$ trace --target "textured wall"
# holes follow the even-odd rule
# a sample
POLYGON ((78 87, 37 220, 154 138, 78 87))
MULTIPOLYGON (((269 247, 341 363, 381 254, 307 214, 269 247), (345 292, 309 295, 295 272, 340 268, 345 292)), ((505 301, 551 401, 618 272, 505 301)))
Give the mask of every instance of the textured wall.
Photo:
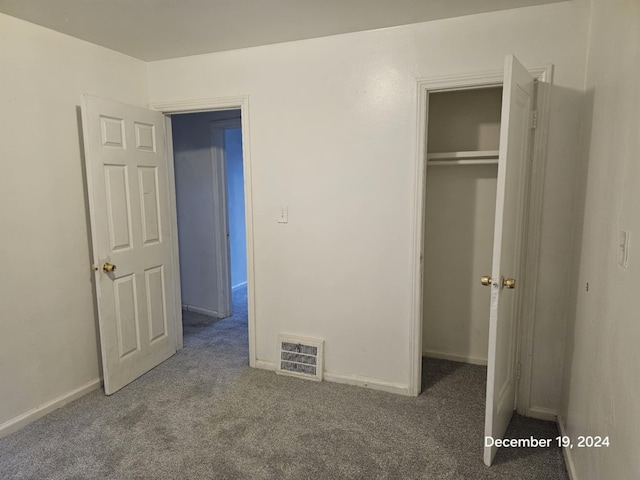
POLYGON ((0 176, 0 255, 3 264, 0 280, 0 426, 7 421, 97 381, 100 376, 97 329, 94 307, 89 241, 88 209, 85 194, 79 108, 84 93, 143 106, 147 104, 146 66, 142 61, 0 14, 0 119, 2 172, 0 176))
POLYGON ((607 448, 575 448, 570 451, 576 480, 623 479, 640 478, 640 461, 637 454, 640 428, 640 410, 637 405, 640 394, 640 350, 637 344, 640 337, 640 295, 640 244, 638 240, 640 233, 640 164, 638 157, 640 150, 640 92, 637 85, 640 74, 640 5, 637 1, 595 0, 592 5, 592 14, 586 86, 585 127, 585 145, 582 174, 576 178, 585 186, 576 198, 576 215, 584 220, 577 228, 573 246, 575 253, 575 275, 573 282, 571 321, 567 330, 567 344, 561 418, 567 432, 574 440, 580 435, 609 436, 611 445, 607 448), (631 235, 628 265, 625 269, 618 264, 620 231, 628 231, 631 235))
POLYGON ((553 411, 559 404, 567 294, 571 247, 573 180, 577 149, 584 73, 589 4, 579 0, 380 30, 148 63, 150 102, 248 94, 254 206, 257 357, 267 362, 275 361, 275 336, 280 332, 309 335, 326 339, 326 371, 403 389, 409 384, 410 311, 412 230, 416 143, 416 78, 502 69, 504 54, 515 53, 525 65, 533 67, 552 63, 556 65, 544 196, 540 274, 536 320, 532 400, 535 406, 553 411), (289 205, 289 224, 277 224, 279 206, 289 205))

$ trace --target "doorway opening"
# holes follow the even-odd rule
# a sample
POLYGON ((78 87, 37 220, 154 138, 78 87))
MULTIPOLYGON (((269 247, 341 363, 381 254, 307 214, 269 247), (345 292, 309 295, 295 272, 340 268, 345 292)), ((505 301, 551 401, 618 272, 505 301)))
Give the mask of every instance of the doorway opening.
POLYGON ((425 136, 426 152, 423 222, 423 262, 425 274, 422 280, 421 302, 422 306, 422 364, 421 392, 442 390, 442 384, 448 385, 454 397, 466 400, 452 402, 452 408, 458 408, 470 415, 469 426, 480 434, 485 421, 491 297, 491 290, 480 283, 479 278, 492 272, 502 108, 503 85, 490 85, 474 88, 437 90, 429 93, 426 104, 428 120, 425 136))
POLYGON ((241 110, 235 109, 218 111, 175 114, 171 117, 175 182, 183 331, 185 336, 202 333, 204 328, 222 319, 231 317, 234 321, 247 322, 247 258, 243 152, 241 110))
POLYGON ((427 134, 427 170, 425 190, 424 227, 424 269, 430 273, 423 278, 422 357, 487 366, 489 328, 490 291, 478 281, 483 275, 490 275, 492 263, 502 92, 501 85, 487 88, 442 91, 429 94, 429 120, 427 134))
MULTIPOLYGON (((418 80, 418 139, 416 160, 414 226, 414 241, 412 281, 412 303, 413 333, 410 345, 412 360, 411 364, 410 391, 412 395, 419 395, 422 390, 422 361, 424 353, 435 356, 424 339, 425 284, 429 273, 425 269, 425 232, 428 227, 425 223, 427 204, 427 184, 429 176, 439 169, 455 170, 472 161, 480 167, 479 160, 491 164, 491 155, 499 153, 479 150, 490 156, 483 158, 464 158, 468 151, 460 152, 458 158, 446 158, 446 152, 437 152, 439 145, 429 145, 428 134, 431 130, 431 141, 446 124, 434 125, 430 110, 430 102, 438 102, 438 96, 444 99, 448 93, 463 96, 467 90, 471 94, 484 90, 502 90, 505 78, 504 71, 492 71, 418 80), (454 160, 460 166, 435 166, 449 160, 454 160), (438 158, 438 153, 445 154, 438 158)), ((536 267, 539 255, 543 189, 548 131, 547 121, 550 108, 550 95, 553 77, 553 65, 528 70, 535 80, 534 112, 537 124, 531 145, 531 160, 528 170, 529 180, 526 193, 527 201, 523 211, 527 219, 526 234, 523 242, 525 251, 523 283, 528 285, 523 291, 520 308, 521 317, 516 340, 517 344, 516 361, 520 380, 517 398, 517 413, 550 421, 552 417, 530 408, 530 388, 536 289, 538 271, 536 267)), ((458 148, 451 145, 455 138, 449 134, 443 141, 450 144, 439 148, 458 148)), ((461 148, 485 148, 486 144, 474 147, 467 144, 461 148)), ((455 256, 468 255, 467 251, 456 251, 455 256)), ((478 141, 480 133, 466 137, 478 141)), ((475 363, 485 363, 481 359, 468 358, 475 363)), ((458 283, 450 284, 451 290, 457 290, 458 283)), ((470 279, 479 282, 480 278, 470 279)))

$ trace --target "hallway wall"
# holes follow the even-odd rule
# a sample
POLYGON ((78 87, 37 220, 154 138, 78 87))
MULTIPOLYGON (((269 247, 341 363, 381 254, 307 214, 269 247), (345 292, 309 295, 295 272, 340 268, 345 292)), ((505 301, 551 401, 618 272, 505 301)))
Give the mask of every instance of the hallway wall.
POLYGON ((227 186, 228 215, 229 223, 230 245, 231 275, 232 288, 247 283, 246 238, 244 183, 242 145, 242 132, 240 128, 226 130, 225 136, 227 186))

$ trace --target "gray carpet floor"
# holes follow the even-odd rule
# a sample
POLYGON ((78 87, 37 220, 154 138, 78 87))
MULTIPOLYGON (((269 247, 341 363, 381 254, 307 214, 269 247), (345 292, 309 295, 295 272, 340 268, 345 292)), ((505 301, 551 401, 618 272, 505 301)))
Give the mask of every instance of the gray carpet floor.
MULTIPOLYGON (((482 464, 485 367, 430 359, 424 359, 424 391, 417 399, 327 382, 316 383, 248 368, 246 290, 234 290, 234 316, 220 321, 189 312, 185 317, 185 349, 109 398, 99 389, 0 440, 0 479, 434 479, 568 479, 559 448, 524 449, 501 449, 491 469, 482 464)), ((506 435, 510 438, 552 438, 558 434, 554 424, 515 416, 506 435)))

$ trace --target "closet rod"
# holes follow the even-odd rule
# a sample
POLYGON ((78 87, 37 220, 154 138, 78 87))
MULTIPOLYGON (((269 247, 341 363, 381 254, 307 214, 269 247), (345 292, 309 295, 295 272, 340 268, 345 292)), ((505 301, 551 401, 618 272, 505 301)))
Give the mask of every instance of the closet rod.
POLYGON ((449 166, 472 165, 498 165, 498 159, 481 159, 477 160, 469 159, 460 159, 458 160, 431 160, 427 162, 427 166, 449 166))
POLYGON ((486 150, 484 151, 456 151, 450 152, 428 153, 427 158, 428 160, 453 159, 476 159, 493 158, 497 159, 499 155, 499 150, 486 150))

